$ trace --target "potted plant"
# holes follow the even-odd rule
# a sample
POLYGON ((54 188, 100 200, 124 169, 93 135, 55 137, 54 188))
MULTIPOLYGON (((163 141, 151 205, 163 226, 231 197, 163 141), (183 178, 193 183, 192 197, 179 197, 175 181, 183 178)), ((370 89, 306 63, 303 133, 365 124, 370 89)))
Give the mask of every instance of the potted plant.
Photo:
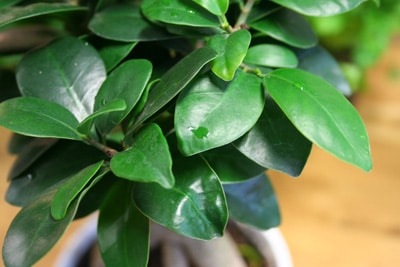
POLYGON ((100 0, 62 1, 8 0, 0 2, 1 51, 2 55, 1 66, 2 102, 0 106, 0 125, 16 133, 10 142, 10 152, 19 155, 9 175, 10 183, 6 196, 8 203, 23 207, 10 226, 3 247, 3 258, 6 266, 31 266, 50 250, 73 220, 99 210, 98 241, 103 260, 108 266, 146 266, 149 258, 149 242, 150 222, 192 239, 210 240, 223 235, 229 219, 266 230, 279 225, 280 219, 275 196, 265 171, 272 168, 296 177, 300 174, 307 160, 313 143, 343 160, 367 171, 372 167, 368 137, 361 118, 345 96, 351 92, 335 61, 318 43, 317 38, 304 16, 326 16, 348 11, 359 5, 363 0, 298 1, 294 0, 257 1, 253 0, 192 0, 100 0))

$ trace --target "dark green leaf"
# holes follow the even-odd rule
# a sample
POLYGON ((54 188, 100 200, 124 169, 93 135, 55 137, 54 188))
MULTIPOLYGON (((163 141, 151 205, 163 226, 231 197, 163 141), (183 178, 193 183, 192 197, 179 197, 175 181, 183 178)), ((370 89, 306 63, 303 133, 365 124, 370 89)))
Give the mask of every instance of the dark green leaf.
MULTIPOLYGON (((139 7, 130 5, 115 5, 108 7, 95 14, 89 23, 89 29, 93 31, 97 35, 107 39, 126 42, 147 41, 161 40, 171 38, 171 35, 161 28, 148 22, 141 14, 139 7)), ((159 7, 159 4, 155 5, 159 7)))
POLYGON ((154 21, 159 21, 171 24, 186 25, 197 27, 219 27, 219 21, 217 16, 213 15, 192 1, 190 0, 171 0, 167 1, 151 0, 144 0, 142 3, 142 12, 149 20, 154 21))
POLYGON ((281 6, 269 1, 261 1, 252 7, 252 8, 249 14, 246 22, 249 24, 253 22, 257 21, 267 16, 281 8, 281 6))
POLYGON ((153 88, 150 91, 147 102, 143 110, 139 115, 135 123, 134 128, 149 118, 166 105, 192 80, 205 64, 216 58, 217 54, 211 47, 203 47, 192 52, 176 64, 163 75, 159 83, 153 88))
POLYGON ((201 154, 205 159, 218 176, 221 182, 224 183, 240 182, 256 176, 265 171, 266 169, 257 164, 245 156, 236 149, 230 144, 225 146, 207 151, 201 154))
POLYGON ((262 112, 264 104, 264 98, 260 79, 254 75, 240 71, 234 79, 229 83, 223 82, 210 75, 205 75, 195 81, 189 86, 185 90, 179 97, 175 111, 175 127, 178 138, 178 142, 181 149, 185 155, 191 155, 217 147, 225 145, 235 140, 247 132, 255 124, 262 112))
POLYGON ((98 226, 98 242, 104 263, 108 266, 126 266, 145 267, 147 266, 149 251, 149 220, 137 210, 132 200, 132 185, 122 182, 114 185, 108 193, 100 211, 98 226))
POLYGON ((70 205, 81 192, 103 165, 104 161, 99 161, 99 162, 88 166, 77 173, 68 179, 57 191, 52 201, 51 206, 51 213, 54 219, 59 220, 64 218, 70 205))
POLYGON ((60 104, 72 112, 80 122, 93 112, 94 98, 106 76, 105 68, 100 56, 94 48, 88 44, 76 38, 70 37, 66 37, 58 39, 46 46, 33 51, 25 55, 20 64, 17 71, 17 78, 18 84, 23 95, 38 97, 60 104))
POLYGON ((268 16, 262 20, 250 24, 251 28, 255 29, 266 35, 295 47, 304 48, 308 48, 316 45, 317 41, 317 37, 313 31, 310 25, 304 17, 294 12, 284 9, 282 9, 268 16))
POLYGON ((271 98, 267 96, 264 111, 257 123, 251 130, 234 144, 241 152, 254 161, 264 167, 281 171, 293 176, 298 176, 304 167, 311 149, 311 142, 306 139, 293 125, 290 121, 271 98))
POLYGON ((192 0, 209 11, 215 15, 220 16, 224 15, 227 11, 229 6, 229 0, 192 0))
POLYGON ((296 0, 270 0, 272 1, 286 7, 294 10, 305 15, 314 16, 329 16, 338 14, 346 12, 354 8, 367 0, 304 0, 300 1, 296 0))
POLYGON ((56 14, 64 12, 86 12, 88 9, 85 7, 76 5, 59 3, 36 3, 31 5, 25 6, 20 6, 7 8, 0 10, 0 27, 4 26, 10 23, 33 17, 39 16, 47 14, 56 14))
POLYGON ((134 181, 145 182, 155 182, 166 188, 171 188, 175 181, 172 171, 172 161, 167 142, 161 130, 157 124, 151 123, 140 131, 135 138, 133 146, 127 150, 117 154, 111 159, 110 166, 114 174, 119 177, 134 181))
POLYGON ((264 174, 257 177, 241 183, 229 184, 224 185, 224 188, 228 204, 229 212, 231 217, 240 222, 251 225, 258 228, 265 229, 279 226, 281 219, 277 199, 268 177, 264 174))
POLYGON ((139 59, 137 60, 130 60, 123 63, 111 73, 101 87, 96 97, 94 107, 96 111, 113 99, 120 98, 125 100, 127 108, 121 112, 110 113, 97 119, 95 122, 96 127, 103 135, 107 134, 127 116, 138 102, 151 76, 152 70, 152 64, 146 60, 139 59))
POLYGON ((244 57, 244 62, 246 63, 264 66, 270 67, 283 68, 292 68, 296 67, 298 63, 298 59, 293 51, 285 47, 277 45, 265 44, 260 44, 262 45, 257 45, 249 48, 245 58, 244 57))
POLYGON ((222 187, 216 175, 200 157, 195 156, 193 157, 180 157, 174 158, 174 173, 176 180, 174 187, 170 189, 166 189, 156 184, 147 184, 141 183, 135 185, 133 194, 136 205, 143 213, 156 222, 176 232, 189 237, 207 240, 222 236, 228 219, 228 213, 222 187))
POLYGON ((312 142, 341 159, 357 166, 364 170, 369 171, 372 167, 370 148, 368 137, 365 127, 357 111, 347 99, 337 90, 325 81, 318 77, 306 72, 295 69, 281 69, 271 72, 265 79, 267 89, 272 97, 279 106, 300 132, 312 142))
POLYGON ((20 2, 22 2, 22 0, 2 0, 0 3, 0 8, 2 8, 14 5, 20 2))
POLYGON ((31 266, 46 254, 54 245, 62 235, 74 217, 77 209, 77 202, 74 202, 70 207, 67 214, 63 220, 54 220, 50 214, 50 204, 56 191, 50 191, 32 202, 21 210, 14 219, 10 226, 5 239, 3 247, 3 257, 5 265, 11 267, 31 266))
POLYGON ((98 50, 104 62, 107 71, 109 71, 116 67, 132 50, 137 44, 139 42, 129 42, 129 43, 113 41, 109 41, 105 43, 107 44, 102 45, 98 50))
POLYGON ((335 59, 323 48, 317 45, 316 47, 299 52, 299 64, 298 68, 302 69, 317 75, 333 85, 336 88, 345 95, 348 96, 352 93, 351 89, 346 79, 343 74, 339 65, 335 59))
POLYGON ((212 37, 208 45, 218 52, 218 57, 214 59, 211 63, 212 71, 219 77, 224 80, 229 81, 233 79, 236 71, 242 62, 247 52, 251 39, 251 34, 246 30, 240 30, 228 35, 216 35, 212 37))
POLYGON ((25 135, 40 137, 51 137, 77 140, 81 140, 81 136, 77 131, 78 122, 72 113, 60 105, 42 99, 30 97, 18 97, 0 103, 0 125, 14 132, 25 135))

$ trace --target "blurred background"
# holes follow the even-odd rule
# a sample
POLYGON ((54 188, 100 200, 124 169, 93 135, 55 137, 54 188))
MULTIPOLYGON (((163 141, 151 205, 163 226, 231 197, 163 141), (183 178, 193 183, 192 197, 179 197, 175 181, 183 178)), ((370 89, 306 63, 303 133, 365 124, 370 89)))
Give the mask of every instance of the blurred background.
MULTIPOLYGON (((359 111, 366 125, 370 138, 374 166, 372 172, 366 173, 337 159, 316 147, 313 148, 309 161, 299 178, 292 178, 277 172, 269 172, 279 200, 282 216, 281 229, 289 246, 295 267, 385 267, 400 266, 400 2, 391 0, 381 0, 381 7, 377 8, 373 1, 367 2, 353 12, 329 18, 309 18, 321 40, 321 44, 325 47, 338 59, 354 91, 354 96, 350 99, 359 111)), ((7 154, 7 143, 10 137, 10 132, 0 128, 0 241, 2 245, 7 228, 18 209, 5 203, 4 198, 7 187, 7 174, 14 158, 7 154)), ((57 245, 54 250, 35 266, 42 267, 54 266, 55 259, 69 238, 86 221, 82 220, 73 223, 66 235, 57 245)))

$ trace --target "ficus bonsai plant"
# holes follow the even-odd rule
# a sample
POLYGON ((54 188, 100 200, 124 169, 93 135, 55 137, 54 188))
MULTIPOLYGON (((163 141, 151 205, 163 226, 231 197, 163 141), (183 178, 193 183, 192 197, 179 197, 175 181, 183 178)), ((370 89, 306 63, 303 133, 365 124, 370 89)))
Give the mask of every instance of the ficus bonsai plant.
POLYGON ((98 210, 98 244, 106 266, 146 266, 149 258, 149 242, 150 222, 160 225, 188 238, 208 240, 222 236, 229 218, 264 230, 279 225, 280 219, 275 196, 265 171, 271 168, 294 176, 300 175, 314 144, 341 159, 366 171, 372 167, 368 137, 361 117, 346 97, 350 90, 335 60, 321 47, 305 16, 326 16, 346 12, 360 5, 363 0, 230 0, 80 0, 25 0, 4 0, 0 3, 1 51, 1 84, 0 125, 15 133, 9 144, 10 152, 18 155, 9 175, 10 184, 6 196, 8 203, 22 207, 9 228, 3 247, 3 260, 7 266, 31 266, 49 251, 72 221, 98 210))

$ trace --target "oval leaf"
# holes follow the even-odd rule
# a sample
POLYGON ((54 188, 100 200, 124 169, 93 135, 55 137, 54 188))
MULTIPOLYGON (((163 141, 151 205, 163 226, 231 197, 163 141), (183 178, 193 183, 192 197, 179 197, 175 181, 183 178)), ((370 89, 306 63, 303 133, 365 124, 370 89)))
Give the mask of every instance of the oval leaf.
POLYGON ((160 1, 158 0, 143 0, 141 6, 143 14, 151 21, 159 21, 171 24, 185 25, 197 27, 219 27, 219 21, 217 16, 213 15, 202 8, 192 1, 186 0, 182 1, 178 0, 160 1))
POLYGON ((41 137, 51 137, 77 140, 81 140, 81 136, 77 131, 78 122, 71 112, 59 105, 42 99, 29 97, 18 97, 0 103, 0 125, 16 133, 30 136, 41 137))
POLYGON ((10 226, 5 239, 3 247, 3 257, 5 265, 11 267, 31 266, 46 254, 55 244, 63 234, 73 219, 77 209, 77 202, 74 202, 69 209, 67 214, 63 220, 54 220, 50 214, 50 204, 56 191, 50 191, 36 199, 30 203, 20 211, 14 219, 10 226), (16 256, 15 252, 18 252, 18 256, 16 256))
POLYGON ((99 52, 99 53, 103 60, 107 71, 108 72, 115 68, 125 57, 127 57, 132 50, 138 43, 139 42, 129 42, 129 43, 114 41, 104 41, 104 42, 101 46, 97 48, 99 52))
POLYGON ((260 79, 254 75, 243 72, 238 72, 238 75, 230 83, 226 83, 214 78, 210 75, 206 75, 196 80, 182 92, 178 100, 175 111, 175 128, 177 133, 179 145, 184 154, 191 155, 217 147, 225 145, 235 140, 247 132, 255 124, 262 112, 264 104, 264 98, 260 79))
POLYGON ((224 15, 227 11, 229 6, 229 0, 192 0, 209 11, 215 15, 220 16, 224 15))
POLYGON ((254 178, 241 183, 237 183, 224 185, 224 188, 228 205, 230 217, 240 222, 251 225, 258 228, 267 229, 279 226, 281 220, 280 213, 276 196, 271 183, 265 174, 262 174, 254 178))
POLYGON ((51 213, 54 219, 58 220, 63 219, 66 215, 67 211, 69 207, 73 201, 81 192, 90 181, 93 176, 98 172, 102 165, 103 165, 104 161, 99 162, 88 166, 77 173, 68 179, 57 191, 52 201, 51 206, 51 213))
POLYGON ((309 73, 295 69, 280 69, 272 72, 265 78, 267 89, 271 96, 300 132, 312 142, 341 159, 347 162, 357 166, 364 170, 369 171, 372 167, 369 141, 364 124, 357 111, 345 97, 337 90, 328 83, 320 78, 309 73))
POLYGON ((149 221, 135 206, 132 200, 132 185, 125 183, 118 183, 110 189, 100 209, 98 225, 98 243, 104 263, 108 266, 128 266, 145 267, 147 266, 149 251, 149 221))
POLYGON ((112 172, 119 177, 134 181, 145 182, 155 182, 166 188, 171 188, 175 181, 172 171, 172 161, 167 142, 160 128, 155 124, 150 124, 140 131, 136 137, 135 137, 133 146, 127 150, 116 154, 111 160, 110 165, 112 172))
POLYGON ((227 222, 228 216, 224 193, 221 184, 215 174, 201 158, 196 156, 188 158, 184 157, 174 158, 174 173, 176 177, 176 182, 173 188, 166 189, 155 184, 148 184, 140 183, 135 185, 133 194, 134 200, 138 208, 147 216, 156 222, 180 234, 193 238, 207 240, 222 236, 227 222))
POLYGON ((300 1, 296 0, 270 0, 272 1, 286 7, 294 10, 305 15, 314 16, 329 16, 338 14, 346 12, 354 8, 367 0, 322 0, 324 1, 318 0, 304 0, 300 1))
POLYGON ((100 56, 94 48, 78 39, 70 37, 64 37, 55 41, 44 47, 33 51, 25 55, 21 61, 16 74, 19 87, 23 95, 36 97, 60 104, 72 112, 79 121, 81 121, 93 112, 94 98, 106 76, 105 68, 100 56))
POLYGON ((304 48, 308 48, 316 45, 318 40, 315 34, 307 20, 302 16, 294 12, 284 9, 282 9, 268 16, 262 20, 250 24, 251 28, 253 28, 264 34, 265 34, 275 39, 288 44, 295 47, 304 48))
POLYGON ((249 49, 244 60, 245 63, 252 64, 269 67, 284 68, 293 68, 297 66, 298 60, 294 52, 291 50, 283 46, 266 44, 258 45, 249 48, 249 49))
POLYGON ((224 80, 228 81, 232 80, 238 67, 239 67, 243 60, 247 52, 251 39, 251 34, 246 30, 240 30, 236 31, 229 35, 216 35, 210 40, 209 45, 218 52, 218 57, 214 59, 211 63, 212 71, 219 77, 224 80))

